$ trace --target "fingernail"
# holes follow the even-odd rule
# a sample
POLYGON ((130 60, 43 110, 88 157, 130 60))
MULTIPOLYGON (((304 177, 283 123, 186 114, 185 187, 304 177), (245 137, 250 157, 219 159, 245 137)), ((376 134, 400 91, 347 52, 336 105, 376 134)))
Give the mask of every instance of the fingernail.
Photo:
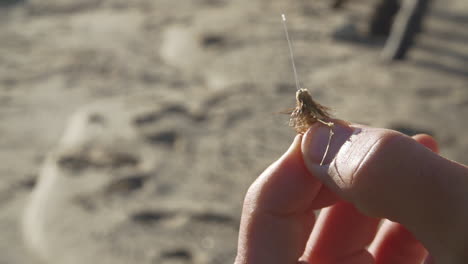
POLYGON ((336 155, 341 147, 349 138, 354 130, 342 121, 334 121, 334 125, 330 127, 317 123, 308 130, 304 136, 302 142, 302 150, 305 163, 310 170, 319 166, 325 166, 329 165, 336 155), (323 163, 321 163, 323 159, 323 163))

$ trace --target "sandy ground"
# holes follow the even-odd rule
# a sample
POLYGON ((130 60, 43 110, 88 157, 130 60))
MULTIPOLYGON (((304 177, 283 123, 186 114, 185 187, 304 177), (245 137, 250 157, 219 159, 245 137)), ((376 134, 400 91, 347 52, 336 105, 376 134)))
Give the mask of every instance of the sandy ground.
POLYGON ((0 1, 0 206, 0 263, 228 263, 233 261, 242 198, 248 186, 263 169, 283 152, 295 134, 287 125, 287 117, 276 113, 294 105, 294 85, 285 39, 280 22, 280 13, 287 13, 301 81, 319 102, 334 108, 337 117, 355 122, 396 129, 409 134, 424 132, 434 135, 441 145, 442 155, 467 164, 468 139, 463 134, 467 130, 468 100, 468 2, 461 0, 437 2, 427 20, 426 31, 419 39, 406 62, 387 64, 378 60, 382 41, 342 41, 333 36, 336 31, 351 21, 361 26, 372 1, 357 1, 341 12, 330 11, 326 1, 234 1, 212 0, 180 1, 166 0, 110 1, 35 0, 15 1, 0 1), (28 250, 23 240, 21 219, 25 219, 25 236, 35 251, 28 250))

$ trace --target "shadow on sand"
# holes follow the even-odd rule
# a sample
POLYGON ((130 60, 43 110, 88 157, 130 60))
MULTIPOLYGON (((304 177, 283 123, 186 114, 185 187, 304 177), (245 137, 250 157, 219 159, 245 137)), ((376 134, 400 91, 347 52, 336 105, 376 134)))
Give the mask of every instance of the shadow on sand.
POLYGON ((430 29, 425 33, 432 39, 431 43, 436 43, 438 44, 418 43, 418 49, 431 55, 431 59, 414 59, 413 62, 419 66, 443 72, 460 77, 468 78, 468 68, 462 65, 468 65, 468 49, 454 48, 454 46, 459 47, 463 47, 468 41, 468 35, 466 32, 465 28, 468 23, 468 14, 462 13, 450 12, 442 10, 433 10, 431 14, 434 18, 450 25, 450 28, 446 27, 443 29, 430 29))

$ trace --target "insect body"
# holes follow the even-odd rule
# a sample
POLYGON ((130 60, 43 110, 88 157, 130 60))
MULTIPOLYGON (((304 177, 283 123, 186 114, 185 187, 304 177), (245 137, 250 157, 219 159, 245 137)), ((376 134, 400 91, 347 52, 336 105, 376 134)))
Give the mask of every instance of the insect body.
POLYGON ((301 88, 296 93, 296 108, 291 112, 291 116, 289 124, 292 127, 296 130, 296 132, 301 134, 305 133, 310 126, 317 122, 319 122, 330 127, 334 124, 331 122, 327 122, 324 120, 330 119, 329 108, 326 107, 314 101, 311 96, 307 89, 301 88))

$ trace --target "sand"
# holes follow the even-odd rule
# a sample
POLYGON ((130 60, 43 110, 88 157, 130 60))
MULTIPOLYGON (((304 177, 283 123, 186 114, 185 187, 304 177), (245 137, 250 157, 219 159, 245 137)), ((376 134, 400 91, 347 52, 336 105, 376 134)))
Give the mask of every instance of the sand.
POLYGON ((383 41, 362 41, 362 36, 355 36, 349 21, 356 22, 359 31, 372 1, 359 1, 338 12, 330 10, 326 1, 241 1, 199 0, 195 1, 147 0, 129 1, 13 0, 0 3, 0 172, 0 184, 0 263, 230 263, 234 259, 242 199, 249 185, 261 171, 286 150, 295 132, 286 126, 288 117, 277 113, 294 105, 295 86, 280 18, 281 13, 287 13, 301 82, 318 101, 333 108, 335 116, 354 122, 396 129, 409 134, 425 132, 435 136, 445 157, 467 163, 468 138, 463 135, 467 128, 468 102, 468 33, 466 29, 468 4, 461 0, 437 2, 427 20, 426 29, 405 62, 389 64, 378 59, 383 41))

